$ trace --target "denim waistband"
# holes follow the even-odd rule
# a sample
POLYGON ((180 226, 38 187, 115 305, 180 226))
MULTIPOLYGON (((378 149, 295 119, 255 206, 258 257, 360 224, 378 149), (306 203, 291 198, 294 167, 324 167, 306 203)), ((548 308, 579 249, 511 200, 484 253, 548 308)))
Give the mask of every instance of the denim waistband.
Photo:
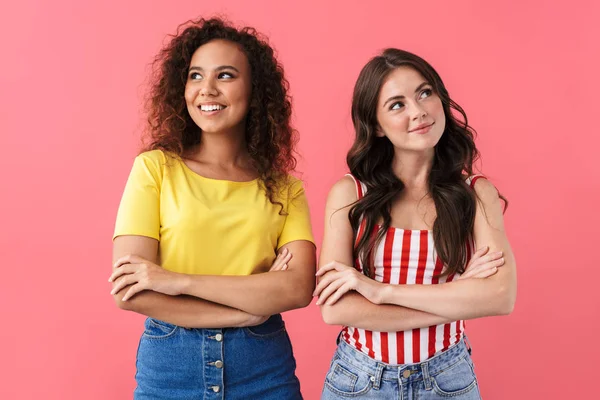
POLYGON ((388 364, 373 359, 349 345, 344 341, 340 341, 336 352, 336 356, 341 358, 372 377, 371 380, 377 389, 381 380, 392 380, 415 381, 422 380, 429 381, 429 376, 434 376, 449 368, 465 357, 470 357, 470 347, 467 346, 466 337, 462 337, 461 341, 451 346, 445 351, 438 354, 423 362, 411 364, 388 364))

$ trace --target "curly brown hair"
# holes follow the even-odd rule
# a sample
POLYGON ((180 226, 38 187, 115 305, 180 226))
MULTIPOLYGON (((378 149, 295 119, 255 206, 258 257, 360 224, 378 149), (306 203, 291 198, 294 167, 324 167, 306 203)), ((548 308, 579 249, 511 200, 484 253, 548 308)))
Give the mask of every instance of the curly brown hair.
POLYGON ((191 147, 200 143, 201 129, 194 123, 187 110, 184 94, 191 58, 195 51, 204 44, 217 39, 227 40, 238 44, 248 59, 251 70, 251 96, 249 109, 246 121, 246 132, 245 137, 248 151, 269 199, 273 204, 282 204, 275 200, 279 188, 285 181, 288 173, 296 168, 295 147, 297 140, 297 132, 291 125, 291 98, 288 93, 289 84, 284 75, 283 66, 277 61, 273 48, 268 44, 268 40, 251 27, 236 28, 222 18, 201 19, 186 22, 179 26, 175 35, 170 35, 171 39, 162 49, 154 59, 152 81, 146 104, 147 118, 147 134, 149 141, 144 150, 159 149, 181 157, 191 147))

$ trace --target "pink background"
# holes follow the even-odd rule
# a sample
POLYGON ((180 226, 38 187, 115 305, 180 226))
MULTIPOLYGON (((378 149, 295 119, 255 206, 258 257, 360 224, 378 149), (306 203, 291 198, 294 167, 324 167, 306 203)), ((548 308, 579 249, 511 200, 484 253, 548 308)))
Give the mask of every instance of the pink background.
MULTIPOLYGON (((131 399, 137 341, 142 329, 142 317, 116 309, 109 294, 111 235, 117 206, 133 158, 138 149, 142 120, 139 108, 148 65, 167 33, 173 32, 178 24, 195 16, 225 13, 235 22, 246 22, 268 35, 286 69, 294 97, 295 123, 301 134, 299 165, 306 183, 317 241, 321 241, 324 200, 330 185, 345 172, 345 155, 353 137, 349 114, 352 87, 362 65, 381 48, 393 46, 413 51, 431 62, 445 80, 453 98, 464 107, 479 135, 477 143, 483 154, 483 170, 510 200, 505 222, 519 265, 519 295, 513 315, 468 322, 468 330, 484 399, 538 399, 589 398, 597 381, 598 333, 600 318, 598 235, 599 217, 592 207, 599 203, 598 124, 600 9, 596 1, 411 1, 326 1, 304 2, 231 0, 226 2, 190 1, 44 1, 20 0, 0 5, 0 110, 2 155, 0 165, 2 173, 0 242, 3 265, 0 281, 0 399, 131 399)), ((298 362, 298 372, 306 399, 318 399, 339 328, 324 325, 314 304, 286 315, 298 362)))

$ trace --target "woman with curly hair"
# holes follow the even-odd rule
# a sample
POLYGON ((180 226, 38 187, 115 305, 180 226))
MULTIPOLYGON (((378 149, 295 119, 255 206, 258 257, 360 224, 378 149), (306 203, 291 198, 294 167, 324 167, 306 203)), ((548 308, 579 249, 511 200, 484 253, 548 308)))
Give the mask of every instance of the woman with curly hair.
POLYGON ((290 124, 291 108, 287 82, 270 46, 251 28, 237 29, 219 19, 200 19, 185 26, 156 57, 155 64, 158 68, 148 103, 150 145, 135 160, 119 208, 113 242, 112 292, 118 307, 148 316, 138 348, 135 399, 301 399, 291 344, 280 313, 309 305, 314 287, 315 253, 307 203, 302 183, 289 174, 295 167, 294 149, 296 133, 290 124))
POLYGON ((322 394, 322 399, 360 398, 479 399, 480 394, 464 332, 464 320, 511 313, 516 298, 516 273, 515 260, 504 230, 501 197, 490 182, 473 173, 473 164, 478 156, 473 131, 462 108, 451 99, 439 75, 425 60, 413 54, 395 49, 387 49, 363 67, 355 86, 352 105, 352 117, 356 133, 355 141, 347 156, 350 173, 333 186, 327 199, 324 238, 320 256, 319 282, 315 291, 325 323, 343 326, 322 394))

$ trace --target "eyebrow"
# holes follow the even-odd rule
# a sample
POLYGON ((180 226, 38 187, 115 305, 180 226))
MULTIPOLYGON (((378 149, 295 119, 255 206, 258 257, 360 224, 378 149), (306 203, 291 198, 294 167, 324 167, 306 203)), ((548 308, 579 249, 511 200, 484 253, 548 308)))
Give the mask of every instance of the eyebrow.
MULTIPOLYGON (((214 69, 214 71, 219 72, 225 70, 232 70, 239 73, 239 70, 233 66, 229 65, 222 65, 224 66, 220 66, 214 69)), ((192 66, 191 68, 190 66, 189 72, 196 71, 204 72, 204 69, 198 66, 192 66)))
MULTIPOLYGON (((405 96, 401 95, 397 96, 393 96, 387 99, 383 106, 384 107, 391 101, 397 100, 401 100, 405 98, 405 96)), ((415 93, 419 92, 424 86, 426 86, 430 85, 429 82, 426 81, 422 83, 415 89, 415 93)))

